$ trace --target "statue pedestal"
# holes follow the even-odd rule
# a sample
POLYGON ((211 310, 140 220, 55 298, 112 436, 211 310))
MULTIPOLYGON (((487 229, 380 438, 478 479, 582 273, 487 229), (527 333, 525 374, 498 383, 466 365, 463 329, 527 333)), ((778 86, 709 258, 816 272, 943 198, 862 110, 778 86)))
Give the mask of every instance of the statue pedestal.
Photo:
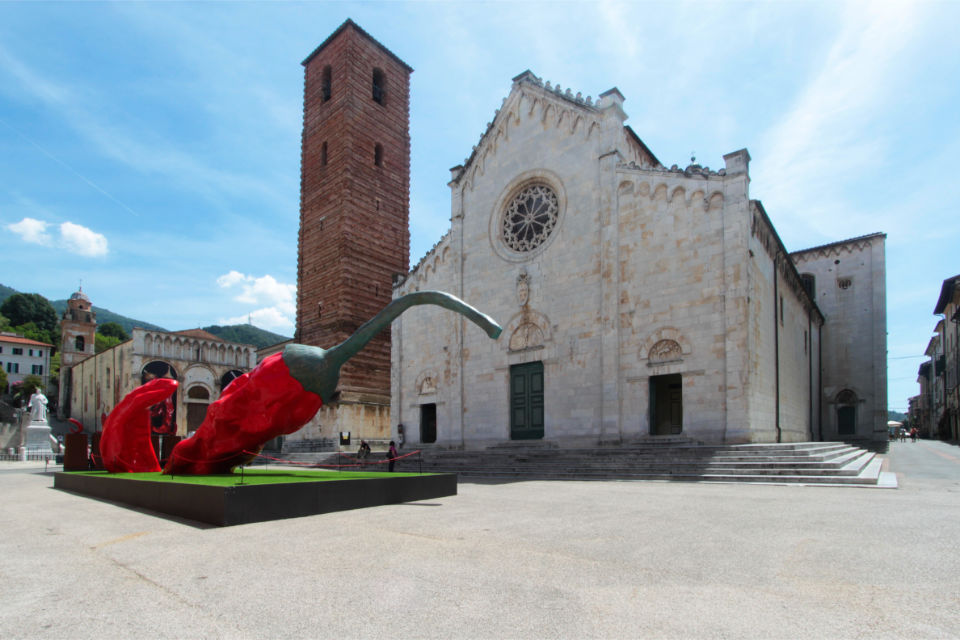
POLYGON ((50 437, 51 433, 51 429, 49 425, 46 421, 32 421, 24 431, 23 449, 30 453, 36 452, 41 453, 48 453, 52 456, 54 454, 50 437))

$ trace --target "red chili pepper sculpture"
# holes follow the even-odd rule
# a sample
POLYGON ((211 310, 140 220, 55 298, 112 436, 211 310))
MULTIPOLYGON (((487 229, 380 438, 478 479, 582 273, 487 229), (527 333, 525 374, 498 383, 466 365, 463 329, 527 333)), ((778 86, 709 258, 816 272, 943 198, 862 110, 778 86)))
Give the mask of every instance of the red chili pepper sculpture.
POLYGON ((325 402, 329 404, 335 397, 341 366, 361 349, 378 333, 410 306, 428 304, 438 305, 462 314, 482 328, 492 338, 499 337, 501 329, 493 320, 451 295, 434 290, 408 294, 394 301, 342 343, 328 350, 299 344, 288 345, 283 352, 266 358, 256 368, 233 381, 223 392, 220 398, 209 406, 206 418, 193 436, 176 444, 164 470, 165 474, 205 474, 228 473, 235 467, 249 460, 268 441, 278 436, 295 432, 310 420, 325 402))
POLYGON ((173 394, 177 387, 177 381, 170 379, 154 379, 128 393, 106 418, 100 441, 100 451, 105 469, 110 472, 153 472, 160 471, 160 466, 152 445, 149 408, 173 394))

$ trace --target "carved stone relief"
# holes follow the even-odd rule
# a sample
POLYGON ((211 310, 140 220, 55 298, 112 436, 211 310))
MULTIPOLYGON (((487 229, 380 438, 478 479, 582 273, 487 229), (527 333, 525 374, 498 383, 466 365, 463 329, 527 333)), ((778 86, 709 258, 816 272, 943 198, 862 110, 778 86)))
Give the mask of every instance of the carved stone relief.
POLYGON ((511 336, 509 344, 509 350, 516 351, 543 346, 544 342, 544 338, 543 333, 539 326, 531 322, 527 322, 522 324, 515 330, 511 336))
POLYGON ((659 341, 650 348, 648 356, 648 361, 652 363, 658 363, 682 360, 681 346, 675 340, 665 339, 659 341))

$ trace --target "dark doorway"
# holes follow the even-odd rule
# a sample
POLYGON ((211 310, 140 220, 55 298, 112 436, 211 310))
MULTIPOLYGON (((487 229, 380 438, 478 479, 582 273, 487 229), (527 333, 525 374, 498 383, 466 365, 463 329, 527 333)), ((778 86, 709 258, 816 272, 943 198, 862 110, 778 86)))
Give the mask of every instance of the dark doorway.
POLYGON ((838 435, 854 435, 856 432, 856 407, 858 400, 856 393, 849 389, 844 389, 837 396, 837 421, 838 435))
POLYGON ((436 404, 425 404, 420 406, 420 439, 421 443, 432 443, 436 442, 437 435, 436 426, 436 404))
POLYGON ((672 435, 681 433, 683 420, 682 399, 682 379, 681 374, 669 374, 671 375, 651 376, 649 388, 650 396, 650 435, 672 435))
POLYGON ((852 406, 843 406, 838 408, 837 412, 838 428, 838 435, 851 435, 855 434, 856 426, 856 409, 852 406))
POLYGON ((544 375, 542 361, 518 365, 512 365, 510 369, 510 376, 511 440, 543 439, 544 434, 544 375))

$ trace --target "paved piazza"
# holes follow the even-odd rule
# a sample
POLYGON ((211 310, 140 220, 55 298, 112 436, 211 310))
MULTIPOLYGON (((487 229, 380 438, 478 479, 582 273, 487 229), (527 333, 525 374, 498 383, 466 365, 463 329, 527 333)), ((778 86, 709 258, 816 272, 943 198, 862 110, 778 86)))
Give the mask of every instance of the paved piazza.
POLYGON ((896 638, 957 637, 960 632, 960 448, 934 442, 894 443, 886 463, 901 481, 897 490, 820 487, 649 482, 523 482, 502 484, 460 483, 460 495, 440 500, 226 528, 204 528, 57 491, 40 464, 0 462, 2 579, 0 583, 0 637, 7 638, 398 638, 896 638))

